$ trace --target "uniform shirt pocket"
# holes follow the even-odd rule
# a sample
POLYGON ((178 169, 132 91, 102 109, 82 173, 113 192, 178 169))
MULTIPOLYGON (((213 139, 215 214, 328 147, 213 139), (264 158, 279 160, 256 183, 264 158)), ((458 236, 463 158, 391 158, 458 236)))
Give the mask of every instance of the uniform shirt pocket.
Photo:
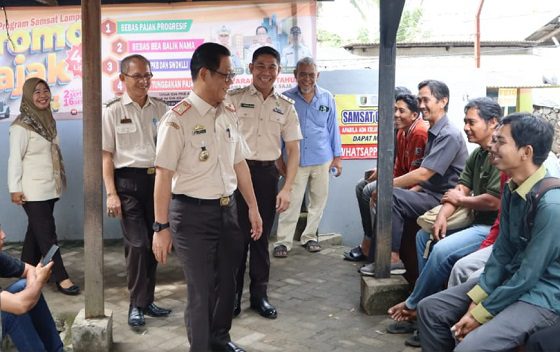
POLYGON ((137 129, 135 124, 134 123, 131 123, 127 124, 119 124, 116 126, 116 130, 117 134, 126 134, 135 133, 137 129))
POLYGON ((329 112, 325 112, 321 111, 317 108, 310 115, 310 119, 313 123, 315 125, 319 127, 323 128, 327 125, 328 113, 329 112))
POLYGON ((238 137, 238 135, 235 129, 230 127, 227 127, 224 132, 225 141, 229 143, 234 143, 237 141, 238 137))
POLYGON ((274 110, 270 116, 270 120, 276 123, 282 124, 282 125, 286 123, 286 112, 282 113, 275 111, 274 110))
POLYGON ((137 126, 133 123, 118 123, 115 128, 116 136, 116 145, 117 149, 121 148, 124 149, 130 149, 135 147, 141 143, 139 136, 137 132, 137 126))
POLYGON ((255 108, 251 108, 242 107, 238 108, 237 113, 238 117, 249 118, 254 118, 256 114, 255 113, 255 108))

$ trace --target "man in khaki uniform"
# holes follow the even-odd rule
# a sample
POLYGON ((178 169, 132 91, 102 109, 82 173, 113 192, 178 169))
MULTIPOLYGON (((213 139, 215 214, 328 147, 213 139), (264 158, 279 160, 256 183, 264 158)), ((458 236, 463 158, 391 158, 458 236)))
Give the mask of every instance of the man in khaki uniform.
POLYGON ((123 59, 119 78, 127 88, 122 97, 116 98, 107 103, 103 112, 102 129, 102 149, 103 177, 107 194, 107 211, 109 216, 120 218, 123 233, 130 303, 128 324, 134 328, 145 324, 144 314, 155 317, 168 316, 171 310, 160 308, 154 304, 154 294, 157 263, 152 252, 153 196, 155 173, 154 165, 156 148, 155 141, 159 121, 168 109, 162 100, 148 96, 152 75, 149 61, 141 55, 133 55, 123 59))
POLYGON ((245 157, 246 146, 238 131, 238 122, 233 105, 223 103, 227 90, 233 81, 234 74, 229 49, 219 44, 206 42, 195 50, 191 63, 191 75, 194 83, 192 92, 164 116, 158 132, 158 142, 156 154, 155 215, 153 249, 157 260, 165 264, 172 243, 182 264, 188 289, 188 301, 185 313, 185 321, 191 351, 245 351, 230 340, 229 331, 231 327, 235 278, 242 254, 243 235, 238 225, 236 200, 233 194, 237 187, 248 205, 252 239, 258 239, 262 232, 262 224, 245 157))
POLYGON ((247 216, 247 207, 239 195, 239 222, 244 235, 244 250, 237 278, 237 287, 234 316, 239 315, 247 252, 250 246, 250 306, 263 317, 273 319, 277 317, 277 310, 268 302, 267 287, 269 278, 270 264, 268 248, 268 239, 276 212, 283 212, 289 207, 291 190, 299 163, 299 141, 302 137, 293 100, 275 91, 273 86, 280 69, 280 55, 274 48, 265 46, 255 50, 249 69, 253 76, 252 85, 229 92, 228 97, 234 104, 238 114, 241 133, 246 140, 251 152, 247 159, 260 212, 263 219, 263 236, 257 241, 250 241, 250 228, 247 216), (288 153, 284 187, 278 193, 278 182, 279 176, 274 162, 281 156, 282 140, 288 153))

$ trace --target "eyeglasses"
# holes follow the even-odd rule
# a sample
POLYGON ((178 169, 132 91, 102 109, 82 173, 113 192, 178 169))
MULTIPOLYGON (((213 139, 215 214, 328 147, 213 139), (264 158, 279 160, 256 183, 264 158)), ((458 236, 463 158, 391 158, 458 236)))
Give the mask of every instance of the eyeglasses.
POLYGON ((307 78, 311 79, 315 79, 316 77, 316 73, 314 72, 310 73, 306 72, 298 72, 297 75, 300 78, 305 79, 307 78))
POLYGON ((236 74, 235 72, 224 73, 208 68, 206 68, 210 71, 218 74, 225 78, 225 82, 233 82, 234 78, 235 78, 236 74))
POLYGON ((150 72, 143 75, 138 74, 130 75, 126 73, 122 73, 123 75, 131 78, 137 81, 146 80, 150 80, 153 76, 154 75, 150 72))

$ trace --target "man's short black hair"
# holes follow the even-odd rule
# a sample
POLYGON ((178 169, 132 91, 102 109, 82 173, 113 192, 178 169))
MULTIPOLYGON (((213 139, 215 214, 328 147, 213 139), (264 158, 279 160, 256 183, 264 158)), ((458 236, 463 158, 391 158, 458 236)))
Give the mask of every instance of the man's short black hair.
POLYGON ((279 66, 281 62, 280 60, 280 56, 279 52, 275 49, 269 46, 263 46, 254 51, 252 58, 252 63, 254 63, 259 56, 262 55, 269 55, 274 56, 279 66))
POLYGON ((494 100, 490 98, 486 97, 482 97, 469 100, 464 109, 465 115, 469 109, 473 108, 478 111, 478 115, 487 122, 494 118, 499 123, 503 115, 501 106, 494 100))
POLYGON ((421 114, 420 113, 420 111, 417 98, 415 95, 409 94, 400 94, 396 96, 395 102, 402 101, 407 105, 408 109, 415 113, 421 114))
POLYGON ((529 113, 513 113, 503 118, 500 125, 510 125, 512 137, 518 149, 525 146, 532 146, 533 152, 533 163, 538 166, 542 165, 547 158, 550 151, 553 139, 554 130, 552 125, 547 121, 539 117, 537 117, 529 113))
POLYGON ((134 54, 126 57, 120 62, 120 73, 124 74, 128 74, 129 66, 131 61, 136 60, 146 63, 151 72, 151 65, 149 60, 143 56, 138 54, 134 54))
POLYGON ((444 108, 445 111, 448 111, 448 108, 450 95, 448 86, 444 82, 436 80, 431 79, 422 81, 418 85, 418 90, 419 90, 426 86, 430 89, 432 95, 438 100, 442 100, 442 99, 447 97, 448 101, 444 108))
POLYGON ((227 57, 231 56, 229 49, 222 45, 215 43, 211 42, 207 42, 199 46, 193 53, 190 65, 191 75, 193 81, 197 80, 200 69, 204 67, 210 70, 217 71, 219 68, 222 57, 226 56, 227 57))

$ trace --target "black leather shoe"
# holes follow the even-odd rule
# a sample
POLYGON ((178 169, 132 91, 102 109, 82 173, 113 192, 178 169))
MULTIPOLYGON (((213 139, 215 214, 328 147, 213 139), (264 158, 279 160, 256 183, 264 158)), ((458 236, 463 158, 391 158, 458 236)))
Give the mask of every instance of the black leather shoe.
POLYGON ((234 318, 238 316, 240 314, 241 310, 241 297, 242 295, 238 293, 235 296, 234 304, 233 315, 234 318))
POLYGON ((244 349, 236 345, 234 342, 230 341, 224 347, 224 351, 229 352, 246 352, 244 349))
POLYGON ((269 303, 266 297, 262 298, 255 299, 251 298, 251 300, 250 307, 257 312, 262 316, 269 319, 276 319, 277 317, 277 312, 276 308, 269 303))
POLYGON ((145 325, 145 320, 143 310, 137 307, 130 306, 129 308, 128 321, 128 325, 132 327, 137 327, 145 325))
POLYGON ((354 262, 365 261, 367 258, 362 251, 361 247, 359 246, 353 248, 349 251, 343 253, 344 258, 345 260, 354 262))
POLYGON ((159 307, 153 303, 151 303, 145 308, 143 313, 151 317, 164 317, 169 315, 172 311, 171 309, 167 309, 159 307))
POLYGON ((80 289, 79 286, 75 285, 73 285, 67 288, 63 288, 59 283, 56 283, 57 290, 64 294, 74 296, 79 294, 80 293, 80 289))

